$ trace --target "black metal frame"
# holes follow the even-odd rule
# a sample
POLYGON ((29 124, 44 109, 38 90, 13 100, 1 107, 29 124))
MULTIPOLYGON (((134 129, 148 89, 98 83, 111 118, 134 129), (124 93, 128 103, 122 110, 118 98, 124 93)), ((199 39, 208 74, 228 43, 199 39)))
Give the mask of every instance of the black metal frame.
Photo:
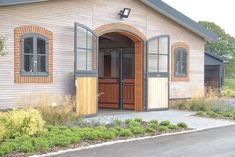
POLYGON ((145 72, 146 78, 146 82, 145 89, 146 97, 145 95, 146 101, 145 99, 146 109, 144 110, 149 111, 153 111, 168 110, 169 108, 170 92, 170 60, 170 35, 160 35, 162 36, 157 36, 152 38, 147 41, 146 60, 146 74, 145 72), (168 78, 168 107, 166 108, 161 108, 149 109, 148 106, 148 78, 151 78, 149 77, 155 77, 157 78, 161 77, 168 78), (149 49, 149 42, 156 40, 158 40, 158 54, 159 52, 159 39, 161 38, 167 38, 168 42, 168 55, 167 53, 168 59, 167 68, 167 72, 159 72, 159 57, 158 60, 158 72, 149 72, 148 68, 149 64, 149 59, 148 61, 149 55, 148 51, 149 49))

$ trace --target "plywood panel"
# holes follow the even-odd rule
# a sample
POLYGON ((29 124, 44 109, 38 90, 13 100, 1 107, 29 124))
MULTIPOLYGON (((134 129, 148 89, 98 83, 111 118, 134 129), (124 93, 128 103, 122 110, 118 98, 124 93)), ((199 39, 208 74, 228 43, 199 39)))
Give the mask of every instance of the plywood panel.
POLYGON ((148 109, 157 109, 168 108, 168 78, 148 78, 148 109))
POLYGON ((77 106, 76 111, 77 109, 77 114, 80 116, 85 116, 89 115, 96 114, 97 108, 97 78, 95 77, 78 77, 77 80, 77 95, 76 100, 77 106))

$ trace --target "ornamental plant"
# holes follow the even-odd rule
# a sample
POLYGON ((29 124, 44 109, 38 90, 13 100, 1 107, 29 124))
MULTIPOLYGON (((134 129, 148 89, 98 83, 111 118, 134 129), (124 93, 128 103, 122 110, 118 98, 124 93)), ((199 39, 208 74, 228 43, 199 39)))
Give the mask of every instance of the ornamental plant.
POLYGON ((7 38, 2 36, 0 36, 0 56, 4 56, 8 53, 6 53, 6 48, 7 38))
POLYGON ((44 124, 45 126, 45 122, 43 119, 41 114, 38 110, 31 108, 26 108, 24 109, 18 109, 6 112, 1 112, 0 115, 0 121, 1 125, 3 125, 5 129, 3 137, 9 138, 13 138, 18 137, 23 135, 34 136, 38 135, 44 131, 45 131, 44 124))

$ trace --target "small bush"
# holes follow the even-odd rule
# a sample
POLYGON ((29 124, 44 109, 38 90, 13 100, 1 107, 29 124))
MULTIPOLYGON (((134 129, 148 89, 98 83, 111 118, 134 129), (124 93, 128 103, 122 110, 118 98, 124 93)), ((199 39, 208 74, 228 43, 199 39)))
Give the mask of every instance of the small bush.
POLYGON ((0 143, 2 141, 6 133, 6 129, 3 123, 2 124, 0 120, 0 143))
POLYGON ((167 127, 171 130, 173 130, 177 129, 177 125, 171 124, 167 127))
POLYGON ((157 124, 155 123, 148 123, 147 127, 151 128, 155 130, 157 129, 157 124))
POLYGON ((187 124, 183 122, 179 122, 178 124, 177 122, 177 126, 181 128, 187 128, 187 124))
POLYGON ((196 115, 201 116, 206 116, 207 114, 207 113, 203 111, 200 111, 196 113, 196 115))
POLYGON ((225 114, 224 112, 224 116, 230 118, 231 118, 235 115, 234 114, 230 112, 226 112, 225 114))
POLYGON ((90 140, 94 140, 98 139, 98 137, 97 132, 93 130, 93 131, 84 132, 82 136, 83 139, 90 140))
POLYGON ((122 129, 119 133, 120 136, 123 137, 129 137, 133 136, 132 132, 128 129, 122 129))
POLYGON ((110 130, 103 132, 101 138, 108 139, 114 139, 116 137, 116 133, 110 130))
POLYGON ((169 126, 171 124, 170 121, 166 120, 167 121, 161 121, 160 126, 169 126))
POLYGON ((134 121, 136 121, 140 123, 142 122, 142 119, 140 118, 135 118, 134 121))
POLYGON ((140 127, 141 126, 140 122, 136 121, 132 120, 134 121, 130 121, 128 124, 129 127, 140 127))
POLYGON ((167 132, 169 130, 167 126, 160 125, 162 126, 159 127, 159 131, 162 132, 167 132))
POLYGON ((156 120, 152 120, 148 122, 151 123, 158 125, 158 121, 156 120))
POLYGON ((147 127, 145 130, 145 132, 152 133, 156 132, 156 129, 150 128, 152 127, 147 127))
POLYGON ((45 122, 42 117, 42 116, 38 110, 31 108, 27 108, 23 109, 19 109, 6 112, 2 113, 1 114, 0 118, 1 124, 5 126, 5 135, 3 135, 7 138, 13 138, 18 137, 23 135, 27 135, 32 136, 38 135, 44 131, 45 131, 44 124, 45 126, 45 122))
POLYGON ((137 126, 130 128, 131 132, 134 134, 144 134, 145 131, 144 128, 137 126))
POLYGON ((216 118, 220 115, 212 111, 209 112, 207 112, 207 115, 213 118, 216 118))
POLYGON ((38 151, 45 151, 49 149, 49 143, 46 138, 36 138, 34 139, 33 140, 33 145, 35 150, 38 151))
POLYGON ((74 105, 73 98, 70 96, 63 97, 61 96, 57 96, 56 98, 52 98, 51 96, 42 95, 44 96, 41 96, 37 103, 37 108, 41 113, 47 124, 56 125, 67 125, 70 123, 71 123, 77 119, 76 114, 74 111, 74 105), (51 101, 55 101, 54 104, 55 105, 52 105, 51 101), (53 99, 55 100, 52 100, 53 99))

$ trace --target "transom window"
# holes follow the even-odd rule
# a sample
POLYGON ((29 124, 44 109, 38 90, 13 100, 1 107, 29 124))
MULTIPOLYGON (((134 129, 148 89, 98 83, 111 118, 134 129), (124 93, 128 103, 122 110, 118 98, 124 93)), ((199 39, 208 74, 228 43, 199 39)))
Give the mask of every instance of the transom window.
POLYGON ((183 48, 176 48, 174 51, 174 63, 175 61, 174 66, 175 64, 174 68, 175 66, 174 71, 174 75, 177 76, 187 76, 188 71, 187 70, 187 49, 183 48))
POLYGON ((32 33, 24 35, 21 38, 21 74, 24 75, 48 75, 48 38, 38 34, 30 34, 32 33))

